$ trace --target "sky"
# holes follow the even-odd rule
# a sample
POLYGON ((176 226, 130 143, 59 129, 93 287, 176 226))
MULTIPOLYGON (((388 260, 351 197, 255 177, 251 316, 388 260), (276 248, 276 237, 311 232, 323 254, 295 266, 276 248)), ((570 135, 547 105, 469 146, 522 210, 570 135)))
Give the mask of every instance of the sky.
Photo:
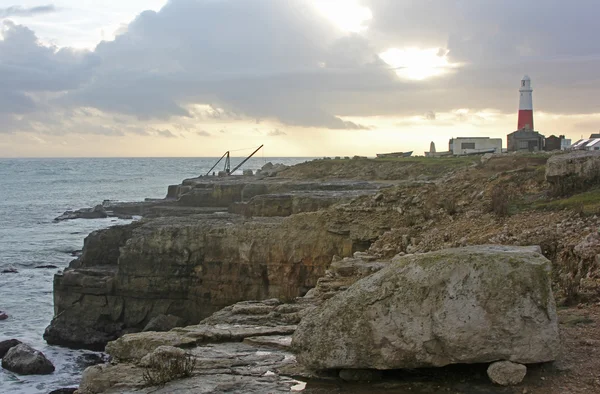
POLYGON ((433 140, 438 151, 445 150, 451 137, 484 136, 504 138, 516 128, 520 80, 526 74, 532 78, 535 127, 542 135, 563 135, 574 140, 600 131, 600 48, 599 1, 595 0, 435 0, 49 0, 0 0, 0 157, 136 157, 219 156, 228 149, 242 156, 264 143, 264 156, 373 156, 377 153, 412 150, 421 156, 433 140))

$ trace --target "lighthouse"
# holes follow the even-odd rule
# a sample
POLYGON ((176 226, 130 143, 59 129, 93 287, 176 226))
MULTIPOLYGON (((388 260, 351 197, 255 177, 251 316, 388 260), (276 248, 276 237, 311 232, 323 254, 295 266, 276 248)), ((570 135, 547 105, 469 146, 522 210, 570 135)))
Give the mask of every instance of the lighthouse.
POLYGON ((521 85, 519 90, 520 94, 519 108, 518 117, 518 125, 517 130, 526 129, 530 130, 534 130, 533 117, 532 93, 531 82, 529 76, 525 75, 521 81, 521 85))

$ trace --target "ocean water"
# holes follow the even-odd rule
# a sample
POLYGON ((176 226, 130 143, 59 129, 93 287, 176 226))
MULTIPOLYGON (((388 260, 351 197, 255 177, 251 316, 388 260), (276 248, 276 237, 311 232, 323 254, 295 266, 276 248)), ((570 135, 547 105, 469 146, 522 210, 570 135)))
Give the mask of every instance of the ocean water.
MULTIPOLYGON (((125 201, 139 201, 145 198, 164 198, 168 185, 180 183, 183 179, 205 174, 218 159, 209 158, 91 158, 87 159, 0 159, 0 272, 13 268, 17 273, 0 273, 0 310, 9 314, 9 319, 0 322, 0 341, 15 338, 43 352, 55 365, 56 370, 52 375, 20 376, 0 368, 0 393, 30 394, 45 393, 63 387, 73 387, 77 385, 84 366, 81 361, 82 357, 96 353, 69 349, 47 345, 41 336, 53 317, 52 279, 57 271, 65 268, 73 258, 71 253, 82 248, 84 238, 93 230, 129 222, 112 218, 88 220, 84 219, 53 223, 53 219, 65 211, 94 206, 106 199, 125 201), (41 265, 55 265, 56 269, 35 268, 41 265)), ((256 170, 268 162, 292 165, 310 159, 304 158, 252 158, 242 168, 256 170)), ((232 168, 243 158, 231 158, 232 168)))

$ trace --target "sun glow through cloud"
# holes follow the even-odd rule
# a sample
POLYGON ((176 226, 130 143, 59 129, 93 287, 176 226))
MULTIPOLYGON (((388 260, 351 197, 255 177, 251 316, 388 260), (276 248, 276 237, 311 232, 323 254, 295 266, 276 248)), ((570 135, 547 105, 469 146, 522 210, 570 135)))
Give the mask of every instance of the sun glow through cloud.
POLYGON ((456 68, 459 64, 453 64, 449 62, 447 57, 448 51, 441 48, 431 48, 423 49, 411 47, 402 49, 394 48, 389 49, 378 56, 389 65, 394 68, 398 76, 404 79, 415 80, 422 80, 442 75, 448 73, 451 69, 456 68))
POLYGON ((367 29, 366 23, 373 18, 371 10, 367 7, 360 5, 357 0, 318 0, 314 2, 317 10, 327 18, 340 29, 346 32, 352 32, 357 33, 367 29))

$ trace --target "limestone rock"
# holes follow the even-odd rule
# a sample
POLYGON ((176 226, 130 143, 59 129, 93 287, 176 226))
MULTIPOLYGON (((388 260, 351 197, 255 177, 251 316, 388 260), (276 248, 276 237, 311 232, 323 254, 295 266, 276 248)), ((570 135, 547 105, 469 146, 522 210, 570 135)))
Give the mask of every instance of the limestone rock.
POLYGON ((561 194, 567 194, 579 190, 584 190, 597 183, 600 179, 600 151, 577 151, 565 154, 554 155, 547 161, 545 177, 548 182, 552 184, 556 193, 561 194))
POLYGON ((155 350, 143 357, 140 362, 140 366, 148 366, 152 365, 154 359, 158 359, 163 360, 171 358, 177 358, 185 356, 186 353, 183 349, 171 346, 158 346, 155 350))
POLYGON ((82 256, 70 264, 69 268, 54 276, 55 317, 43 336, 48 343, 66 346, 102 350, 106 343, 127 332, 141 331, 153 318, 161 314, 177 316, 185 320, 182 324, 196 324, 216 311, 242 300, 252 299, 256 300, 273 298, 292 299, 306 293, 324 273, 334 254, 343 256, 352 253, 352 242, 348 237, 329 233, 323 224, 325 217, 260 218, 247 221, 238 216, 222 215, 193 215, 186 217, 169 217, 144 220, 125 226, 118 226, 92 233, 86 239, 82 256), (291 236, 295 242, 288 242, 291 236))
POLYGON ((149 331, 164 332, 183 325, 184 321, 182 318, 176 316, 170 315, 166 315, 162 314, 155 317, 149 321, 142 331, 149 331))
POLYGON ((527 370, 526 366, 508 361, 491 363, 487 370, 488 377, 495 383, 504 386, 509 386, 519 384, 525 377, 527 370))
POLYGON ((107 213, 102 205, 98 205, 93 208, 84 208, 74 211, 67 211, 53 220, 56 222, 67 220, 78 219, 90 219, 107 218, 108 214, 107 213))
POLYGON ((289 393, 292 387, 301 383, 287 377, 279 375, 278 371, 287 366, 293 366, 295 359, 292 354, 283 350, 273 349, 257 351, 257 348, 243 343, 236 342, 212 344, 189 349, 189 353, 196 358, 195 370, 190 378, 171 381, 160 387, 146 387, 143 379, 144 367, 128 364, 108 364, 91 367, 84 371, 78 393, 83 394, 95 394, 99 393, 110 394, 162 394, 179 393, 183 394, 212 393, 245 393, 252 394, 275 393, 289 393))
POLYGON ((9 340, 0 341, 0 359, 3 358, 10 349, 11 348, 20 344, 22 342, 16 339, 11 339, 9 340))
POLYGON ((22 375, 47 374, 54 372, 55 368, 53 364, 44 356, 44 354, 32 348, 25 344, 22 343, 10 348, 6 354, 2 359, 2 367, 8 370, 22 375))
POLYGON ((479 363, 506 360, 522 363, 535 363, 555 360, 559 347, 559 340, 556 310, 550 282, 550 262, 540 254, 538 247, 473 246, 394 258, 389 266, 376 273, 357 282, 347 290, 336 295, 311 312, 303 319, 294 335, 293 346, 301 363, 312 369, 394 369, 439 366, 460 363, 479 363))
POLYGON ((127 334, 114 341, 110 342, 106 345, 106 353, 122 361, 139 361, 145 356, 151 353, 159 347, 189 347, 195 345, 196 341, 194 338, 186 336, 180 333, 172 332, 145 332, 134 334, 127 334))

